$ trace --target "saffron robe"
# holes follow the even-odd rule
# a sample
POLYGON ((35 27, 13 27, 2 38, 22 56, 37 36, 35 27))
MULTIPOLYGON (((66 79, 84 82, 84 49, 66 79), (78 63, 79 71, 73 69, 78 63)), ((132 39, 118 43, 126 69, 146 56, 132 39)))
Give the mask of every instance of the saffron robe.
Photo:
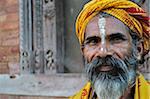
MULTIPOLYGON (((144 78, 141 74, 136 78, 135 92, 134 95, 134 99, 150 99, 150 85, 144 78)), ((92 99, 92 92, 91 89, 92 91, 91 84, 89 81, 78 93, 73 96, 72 96, 68 99, 92 99)))

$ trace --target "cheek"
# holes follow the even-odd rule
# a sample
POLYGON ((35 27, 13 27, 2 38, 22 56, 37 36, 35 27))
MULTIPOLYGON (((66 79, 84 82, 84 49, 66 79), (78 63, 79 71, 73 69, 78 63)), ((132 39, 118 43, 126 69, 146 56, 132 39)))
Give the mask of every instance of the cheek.
POLYGON ((83 54, 85 58, 88 62, 91 62, 93 58, 96 53, 96 50, 94 49, 84 48, 83 50, 83 54))
POLYGON ((125 43, 123 44, 117 44, 112 47, 112 48, 114 51, 117 58, 125 59, 125 56, 129 56, 131 53, 131 49, 132 47, 130 43, 125 43))

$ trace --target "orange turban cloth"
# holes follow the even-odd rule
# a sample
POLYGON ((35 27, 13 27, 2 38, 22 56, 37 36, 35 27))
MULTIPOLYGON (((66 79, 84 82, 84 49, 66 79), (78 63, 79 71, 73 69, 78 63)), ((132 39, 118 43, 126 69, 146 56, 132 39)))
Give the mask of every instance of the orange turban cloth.
POLYGON ((83 44, 85 31, 87 25, 90 20, 91 19, 99 13, 102 12, 104 12, 111 15, 115 17, 121 21, 126 25, 134 32, 138 34, 138 36, 144 40, 143 42, 144 48, 145 51, 150 49, 150 38, 149 40, 150 34, 150 21, 149 23, 150 18, 147 16, 145 11, 140 7, 136 4, 132 2, 129 0, 93 0, 86 4, 80 13, 76 21, 76 34, 79 40, 80 44, 83 44))

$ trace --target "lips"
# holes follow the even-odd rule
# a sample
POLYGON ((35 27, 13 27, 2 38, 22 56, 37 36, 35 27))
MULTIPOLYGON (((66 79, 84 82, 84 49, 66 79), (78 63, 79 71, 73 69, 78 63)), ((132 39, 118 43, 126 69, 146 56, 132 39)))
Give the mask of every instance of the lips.
POLYGON ((109 65, 105 65, 101 66, 97 68, 99 70, 97 71, 104 72, 108 72, 113 70, 113 67, 109 65))
POLYGON ((106 73, 112 76, 118 76, 118 69, 110 65, 100 65, 102 66, 97 66, 99 67, 95 68, 97 73, 106 73))

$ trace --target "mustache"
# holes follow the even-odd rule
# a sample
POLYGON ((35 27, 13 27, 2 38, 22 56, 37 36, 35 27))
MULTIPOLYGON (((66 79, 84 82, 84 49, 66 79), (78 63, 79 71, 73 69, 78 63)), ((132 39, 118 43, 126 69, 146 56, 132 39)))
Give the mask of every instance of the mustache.
MULTIPOLYGON (((105 66, 106 65, 114 67, 112 68, 120 69, 124 71, 128 70, 127 69, 127 66, 123 66, 123 61, 119 59, 117 59, 111 56, 107 56, 103 58, 100 58, 98 57, 91 62, 92 63, 88 63, 87 62, 86 67, 91 67, 91 69, 96 69, 98 67, 105 66)), ((86 70, 89 71, 91 70, 86 70)))
POLYGON ((99 60, 100 62, 101 60, 101 64, 97 64, 101 66, 102 65, 109 65, 116 68, 120 69, 124 69, 124 70, 128 68, 120 66, 123 65, 122 62, 122 60, 114 58, 115 57, 106 57, 99 60))
MULTIPOLYGON (((85 68, 86 72, 88 76, 91 81, 95 80, 96 78, 100 78, 98 77, 97 76, 112 76, 108 78, 112 78, 114 76, 113 73, 107 74, 109 73, 102 72, 104 73, 98 72, 97 73, 97 68, 102 67, 100 66, 104 66, 106 65, 111 66, 116 70, 115 73, 116 74, 118 75, 116 76, 122 76, 122 74, 124 74, 128 72, 128 68, 127 65, 125 65, 124 61, 120 59, 115 58, 111 56, 107 56, 102 58, 98 57, 91 62, 90 63, 86 63, 85 68), (93 77, 93 75, 97 75, 95 76, 97 77, 93 77)), ((124 78, 120 77, 120 79, 122 79, 123 81, 128 78, 124 78)))

